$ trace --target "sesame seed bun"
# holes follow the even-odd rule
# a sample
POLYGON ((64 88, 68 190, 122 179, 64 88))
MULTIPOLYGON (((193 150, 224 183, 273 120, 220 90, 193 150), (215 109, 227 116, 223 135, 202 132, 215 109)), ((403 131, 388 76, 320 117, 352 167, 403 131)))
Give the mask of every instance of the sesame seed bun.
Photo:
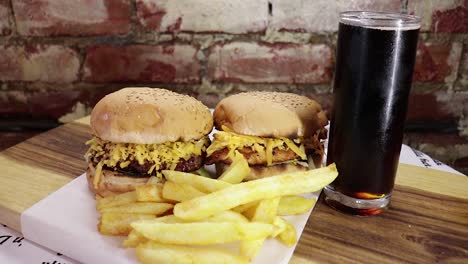
MULTIPOLYGON (((91 126, 94 136, 111 143, 158 144, 169 142, 199 140, 212 131, 213 121, 210 110, 199 101, 192 97, 157 88, 142 88, 132 87, 122 89, 106 96, 97 103, 91 114, 91 126)), ((145 168, 146 163, 137 163, 141 167, 135 171, 129 170, 130 165, 124 169, 119 169, 103 166, 102 170, 97 179, 95 166, 90 161, 86 173, 90 190, 104 197, 134 190, 137 185, 145 184, 152 175, 141 172, 141 168, 145 168), (96 186, 92 181, 97 180, 96 186)), ((177 164, 182 166, 181 170, 191 170, 196 169, 203 164, 203 155, 193 153, 188 160, 180 159, 177 164)), ((98 164, 99 160, 94 160, 94 164, 98 164)))
POLYGON ((166 142, 183 141, 187 141, 200 138, 206 135, 212 130, 213 122, 209 109, 199 101, 192 97, 180 94, 163 89, 155 88, 132 87, 122 89, 106 96, 96 104, 91 114, 91 127, 94 134, 101 139, 117 143, 157 144, 166 142))
POLYGON ((317 102, 306 97, 290 93, 270 92, 247 92, 230 96, 220 101, 216 107, 214 113, 214 120, 216 128, 220 131, 223 125, 240 134, 267 137, 285 137, 289 138, 306 137, 313 135, 327 124, 327 119, 325 113, 317 102))

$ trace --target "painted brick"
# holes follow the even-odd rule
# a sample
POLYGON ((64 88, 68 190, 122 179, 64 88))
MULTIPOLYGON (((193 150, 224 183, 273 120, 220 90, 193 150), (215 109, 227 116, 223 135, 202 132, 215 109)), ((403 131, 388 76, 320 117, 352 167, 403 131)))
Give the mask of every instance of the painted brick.
POLYGON ((440 32, 463 33, 468 32, 468 0, 466 0, 459 5, 447 10, 435 10, 432 15, 432 26, 431 28, 433 32, 440 32))
POLYGON ((317 0, 312 1, 308 0, 272 0, 272 9, 271 25, 274 29, 307 32, 335 31, 338 29, 339 13, 343 11, 361 10, 384 11, 389 11, 400 12, 400 0, 394 0, 379 1, 365 0, 351 1, 343 0, 339 1, 317 0))
POLYGON ((415 69, 413 79, 417 82, 440 82, 453 83, 456 79, 459 63, 461 58, 462 44, 457 42, 450 44, 442 43, 440 44, 436 43, 420 42, 418 48, 416 59, 415 69))
POLYGON ((10 16, 9 0, 0 0, 0 35, 7 35, 11 33, 10 16))
POLYGON ((34 35, 38 36, 59 35, 71 35, 75 36, 88 35, 121 34, 127 33, 130 28, 130 24, 131 10, 130 1, 122 0, 77 0, 71 1, 49 0, 13 0, 13 5, 18 32, 23 35, 34 35))
POLYGON ((459 87, 457 88, 468 90, 468 46, 466 46, 465 49, 464 55, 463 55, 461 64, 460 77, 459 87))
POLYGON ((408 0, 408 13, 417 15, 421 17, 421 31, 448 32, 468 32, 468 22, 467 20, 468 16, 467 12, 468 0, 452 0, 448 1, 432 0, 408 0))
POLYGON ((122 83, 122 84, 113 85, 103 84, 90 84, 90 87, 83 92, 84 94, 83 98, 82 103, 84 103, 86 107, 93 108, 102 98, 111 93, 119 90, 128 86, 128 85, 122 83))
POLYGON ((13 90, 14 91, 0 91, 0 116, 9 117, 7 116, 13 117, 17 116, 38 118, 39 117, 58 118, 71 111, 73 107, 80 99, 81 93, 77 90, 73 90, 51 91, 52 90, 43 91, 29 92, 13 90))
POLYGON ((137 0, 137 12, 140 23, 149 30, 155 30, 161 32, 223 32, 237 34, 252 32, 259 32, 265 30, 268 22, 268 0, 262 0, 253 1, 247 0, 234 1, 228 0, 207 0, 203 1, 195 0, 178 1, 170 0, 137 0))
POLYGON ((408 0, 407 8, 407 12, 410 14, 419 16, 421 19, 421 31, 429 31, 431 27, 432 15, 433 5, 438 3, 434 3, 436 2, 450 2, 448 1, 444 1, 424 0, 408 0))
POLYGON ((55 45, 30 45, 26 46, 0 46, 0 81, 37 81, 51 83, 69 83, 77 80, 80 64, 77 52, 74 50, 66 47, 55 45))
POLYGON ((237 42, 222 45, 212 46, 208 61, 208 75, 211 79, 224 82, 267 83, 325 83, 330 81, 332 73, 332 51, 330 47, 324 44, 308 45, 278 43, 274 44, 262 44, 237 42))
POLYGON ((437 92, 415 92, 410 95, 408 106, 407 122, 430 122, 435 123, 439 122, 448 123, 455 123, 459 122, 460 118, 468 113, 468 108, 466 108, 466 102, 468 102, 468 92, 447 93, 442 91, 437 92))
POLYGON ((98 46, 87 48, 87 55, 84 67, 84 80, 90 82, 125 82, 129 81, 142 82, 171 83, 197 83, 201 80, 199 75, 200 65, 196 57, 197 50, 194 46, 186 45, 158 45, 154 46, 144 45, 133 45, 120 47, 104 46, 98 46))

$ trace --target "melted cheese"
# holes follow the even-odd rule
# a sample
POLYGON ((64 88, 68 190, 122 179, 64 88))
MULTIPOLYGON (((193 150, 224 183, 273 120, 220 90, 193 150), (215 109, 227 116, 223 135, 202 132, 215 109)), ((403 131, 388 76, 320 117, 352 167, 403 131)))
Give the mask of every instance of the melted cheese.
POLYGON ((268 165, 270 165, 272 164, 273 154, 273 145, 271 140, 267 139, 266 142, 266 160, 268 165))
MULTIPOLYGON (((141 165, 148 163, 153 164, 146 173, 152 174, 154 170, 158 171, 164 163, 173 171, 181 159, 187 160, 194 155, 200 156, 206 149, 206 145, 210 142, 207 137, 197 140, 186 142, 168 142, 160 144, 144 144, 122 143, 114 143, 96 138, 96 137, 85 143, 90 146, 85 156, 87 162, 98 162, 95 173, 93 183, 96 187, 99 184, 101 172, 104 165, 111 168, 116 167, 118 163, 121 168, 125 168, 133 161, 137 162, 141 165)), ((163 177, 158 173, 157 177, 163 177)))
POLYGON ((97 190, 100 181, 101 175, 103 164, 103 162, 102 161, 97 164, 94 174, 93 183, 94 188, 96 188, 97 190))
POLYGON ((208 156, 221 149, 228 148, 229 152, 227 157, 232 158, 233 156, 234 150, 245 147, 249 147, 259 153, 264 153, 267 161, 268 166, 272 164, 273 154, 273 150, 276 148, 284 150, 290 149, 298 155, 301 159, 306 160, 307 158, 303 145, 300 139, 296 139, 292 140, 284 137, 274 138, 267 138, 254 136, 242 135, 229 131, 220 131, 214 135, 214 140, 208 148, 207 151, 208 156), (295 143, 302 144, 298 147, 295 143))

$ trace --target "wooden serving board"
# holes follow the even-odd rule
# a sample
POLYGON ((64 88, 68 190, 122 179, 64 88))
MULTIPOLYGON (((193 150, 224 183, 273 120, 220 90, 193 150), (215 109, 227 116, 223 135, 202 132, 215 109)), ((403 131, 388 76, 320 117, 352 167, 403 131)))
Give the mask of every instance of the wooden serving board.
MULTIPOLYGON (((360 218, 342 214, 319 202, 314 210, 302 235, 291 262, 297 263, 336 262, 341 263, 388 263, 403 262, 426 263, 435 262, 468 263, 468 177, 404 164, 400 164, 391 206, 386 212, 374 217, 360 218)), ((88 148, 83 143, 92 137, 89 125, 89 118, 84 118, 29 139, 0 153, 0 222, 21 233, 20 216, 22 212, 84 172, 87 165, 82 157, 88 148)))

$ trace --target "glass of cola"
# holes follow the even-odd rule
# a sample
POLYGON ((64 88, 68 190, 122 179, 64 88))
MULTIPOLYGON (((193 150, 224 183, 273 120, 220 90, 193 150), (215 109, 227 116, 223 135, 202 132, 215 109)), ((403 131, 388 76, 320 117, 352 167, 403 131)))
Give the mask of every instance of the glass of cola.
POLYGON ((336 163, 339 175, 335 181, 324 189, 325 201, 333 208, 355 215, 374 215, 383 211, 389 204, 394 185, 403 135, 403 131, 415 60, 420 22, 420 18, 411 15, 392 13, 353 11, 341 13, 338 34, 335 77, 333 87, 333 102, 327 158, 327 164, 336 163))

